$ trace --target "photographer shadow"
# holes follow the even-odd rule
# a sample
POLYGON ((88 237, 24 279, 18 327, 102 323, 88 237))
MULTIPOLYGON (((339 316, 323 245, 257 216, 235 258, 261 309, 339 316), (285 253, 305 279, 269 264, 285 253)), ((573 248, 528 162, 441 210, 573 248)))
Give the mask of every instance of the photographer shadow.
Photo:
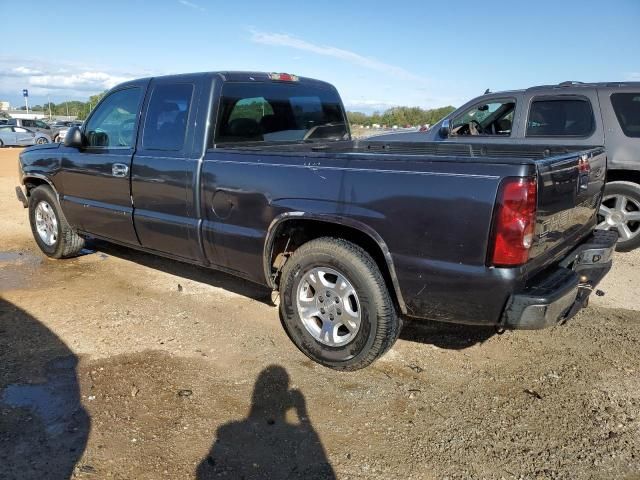
POLYGON ((305 398, 299 390, 289 388, 289 375, 283 367, 272 365, 263 370, 259 375, 255 383, 250 411, 247 418, 225 424, 216 431, 216 439, 209 453, 202 461, 197 470, 197 480, 205 480, 225 476, 229 478, 258 479, 292 479, 296 478, 313 480, 336 479, 335 473, 329 462, 322 444, 307 415, 305 398), (297 418, 297 422, 291 422, 286 418, 289 411, 293 412, 297 418))
POLYGON ((0 480, 65 479, 72 478, 85 449, 91 425, 90 416, 81 403, 81 396, 77 373, 78 359, 68 346, 41 322, 22 309, 0 298, 0 480))

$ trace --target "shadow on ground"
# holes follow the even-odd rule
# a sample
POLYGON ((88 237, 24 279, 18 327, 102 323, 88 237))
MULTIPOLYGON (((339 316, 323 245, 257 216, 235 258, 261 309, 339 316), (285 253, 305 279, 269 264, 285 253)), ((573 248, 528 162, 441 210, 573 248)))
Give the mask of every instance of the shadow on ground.
POLYGON ((77 358, 61 340, 31 315, 10 303, 0 298, 0 478, 21 480, 51 478, 59 479, 70 478, 77 462, 84 452, 90 428, 90 418, 80 403, 80 393, 76 374, 77 358))
MULTIPOLYGON (((88 246, 92 250, 133 262, 143 266, 226 290, 253 299, 272 306, 271 293, 267 288, 220 271, 190 264, 146 253, 133 249, 93 239, 88 246)), ((453 324, 435 321, 406 320, 400 338, 404 340, 420 343, 436 345, 441 348, 450 349, 463 349, 485 341, 496 333, 495 328, 453 324)))
POLYGON ((109 255, 133 262, 146 267, 162 271, 166 273, 213 286, 271 305, 271 292, 266 288, 243 279, 223 272, 143 252, 133 249, 97 240, 93 240, 88 244, 88 248, 109 255))
POLYGON ((319 438, 308 417, 305 398, 299 390, 289 388, 289 375, 283 367, 272 365, 263 370, 258 377, 255 383, 250 411, 246 419, 228 423, 220 427, 216 433, 216 438, 208 456, 202 461, 197 470, 197 480, 205 480, 222 477, 229 478, 258 479, 301 479, 316 480, 336 478, 319 438))
POLYGON ((495 327, 488 327, 457 324, 426 320, 410 320, 405 322, 403 330, 401 331, 400 338, 404 340, 418 343, 435 345, 440 348, 447 349, 458 350, 470 347, 477 344, 482 343, 497 333, 495 327))

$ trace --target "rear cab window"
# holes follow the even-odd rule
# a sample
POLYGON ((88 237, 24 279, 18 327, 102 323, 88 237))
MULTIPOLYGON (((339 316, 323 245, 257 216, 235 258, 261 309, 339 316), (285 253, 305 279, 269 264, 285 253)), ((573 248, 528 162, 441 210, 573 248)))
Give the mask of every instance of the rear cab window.
POLYGON ((618 121, 623 132, 627 137, 640 138, 640 92, 634 93, 615 93, 611 95, 611 102, 618 121))
POLYGON ((158 84, 153 88, 146 115, 143 134, 143 148, 151 150, 176 151, 182 150, 184 146, 187 123, 194 89, 194 85, 190 83, 173 83, 169 84, 158 84))
POLYGON ((568 96, 566 97, 534 97, 531 102, 526 127, 526 137, 589 137, 595 132, 595 120, 590 100, 581 96, 568 96))
POLYGON ((220 98, 214 138, 214 145, 229 145, 247 143, 295 143, 344 140, 350 137, 340 99, 336 91, 329 88, 301 83, 230 82, 223 85, 220 98))

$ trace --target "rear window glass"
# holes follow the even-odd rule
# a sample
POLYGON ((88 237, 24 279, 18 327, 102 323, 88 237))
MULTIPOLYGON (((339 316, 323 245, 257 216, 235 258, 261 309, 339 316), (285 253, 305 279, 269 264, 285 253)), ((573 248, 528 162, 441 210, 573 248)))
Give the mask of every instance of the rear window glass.
POLYGON ((220 106, 216 124, 215 143, 270 142, 307 142, 347 139, 348 133, 339 97, 334 90, 320 87, 294 83, 238 83, 226 83, 222 89, 220 106))
POLYGON ((640 137, 640 92, 636 93, 616 93, 611 95, 611 101, 619 123, 623 131, 626 136, 636 138, 640 137))
POLYGON ((532 101, 530 109, 526 132, 526 136, 563 137, 587 137, 594 131, 594 117, 590 102, 585 99, 542 99, 532 101))
POLYGON ((182 150, 184 144, 186 128, 193 90, 193 84, 178 83, 180 84, 162 84, 154 87, 147 111, 143 136, 143 147, 147 149, 171 151, 177 151, 182 150))

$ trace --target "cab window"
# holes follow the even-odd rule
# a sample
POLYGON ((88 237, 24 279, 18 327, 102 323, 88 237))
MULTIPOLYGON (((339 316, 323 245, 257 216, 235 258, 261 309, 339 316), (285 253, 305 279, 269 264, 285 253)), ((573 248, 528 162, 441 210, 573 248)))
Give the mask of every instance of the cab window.
POLYGON ((50 129, 49 124, 48 126, 45 122, 38 120, 35 121, 35 125, 37 128, 46 129, 50 129))
POLYGON ((138 86, 117 91, 111 94, 100 103, 93 113, 86 126, 85 134, 89 147, 129 148, 132 146, 134 137, 136 120, 142 94, 141 90, 138 86))
POLYGON ((321 86, 293 83, 238 83, 226 83, 222 89, 219 112, 216 124, 215 143, 274 142, 286 142, 290 143, 324 141, 334 141, 348 139, 349 135, 340 100, 335 90, 321 86))
POLYGON ((595 122, 591 105, 588 99, 581 97, 574 98, 534 98, 531 104, 527 122, 526 137, 586 137, 592 134, 595 128, 595 122))
POLYGON ((158 85, 154 87, 147 111, 143 136, 143 148, 150 149, 172 151, 181 151, 184 145, 187 123, 193 90, 193 85, 184 83, 158 85))
POLYGON ((466 136, 510 136, 512 129, 516 104, 514 99, 506 99, 504 100, 493 100, 489 102, 485 102, 475 105, 458 116, 452 121, 451 135, 466 136))

